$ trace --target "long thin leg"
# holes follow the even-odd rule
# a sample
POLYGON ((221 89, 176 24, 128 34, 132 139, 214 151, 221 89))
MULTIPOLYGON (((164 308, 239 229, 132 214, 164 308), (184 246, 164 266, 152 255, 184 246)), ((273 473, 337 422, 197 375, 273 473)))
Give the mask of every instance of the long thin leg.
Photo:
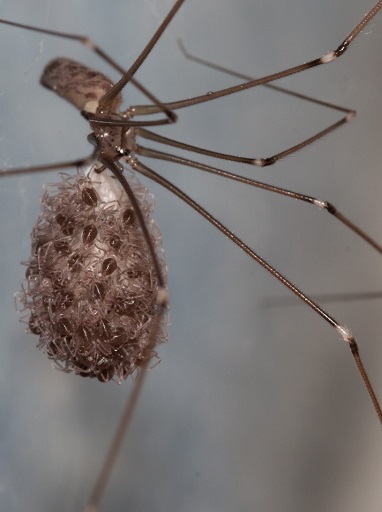
POLYGON ((174 155, 147 148, 137 145, 136 149, 136 153, 146 157, 164 160, 200 170, 239 182, 248 185, 275 193, 294 199, 308 203, 328 212, 336 218, 381 254, 382 254, 382 246, 341 213, 337 209, 333 204, 328 201, 324 200, 261 182, 232 173, 197 162, 174 155))
MULTIPOLYGON (((165 103, 165 105, 168 109, 175 110, 209 101, 257 86, 269 83, 291 75, 299 73, 305 70, 331 62, 342 56, 360 33, 378 13, 382 8, 382 0, 379 0, 375 5, 346 37, 336 49, 326 53, 322 56, 301 64, 267 76, 253 80, 214 92, 210 92, 196 97, 165 103)), ((158 108, 153 105, 137 105, 133 107, 136 115, 147 115, 159 112, 158 108)))
POLYGON ((336 319, 329 314, 291 282, 282 274, 254 251, 232 232, 221 223, 205 209, 176 186, 134 158, 130 158, 129 162, 133 169, 161 185, 178 197, 192 208, 226 236, 253 259, 315 312, 334 328, 344 341, 348 344, 361 377, 365 385, 378 417, 379 421, 382 427, 382 410, 361 359, 357 343, 354 337, 348 328, 338 323, 336 319))
POLYGON ((185 0, 177 0, 170 11, 168 13, 155 33, 139 56, 133 64, 120 80, 109 92, 104 95, 100 103, 100 108, 106 108, 128 83, 145 60, 179 9, 185 0))
MULTIPOLYGON (((97 512, 102 498, 104 494, 123 441, 129 426, 130 426, 133 416, 143 385, 151 359, 147 357, 140 369, 132 390, 129 396, 118 427, 112 439, 112 442, 99 474, 84 512, 97 512)), ((156 337, 160 328, 161 320, 165 312, 167 305, 167 292, 164 288, 160 288, 157 297, 159 308, 153 321, 147 350, 150 354, 156 343, 156 337)))
POLYGON ((173 123, 174 121, 167 118, 154 120, 150 121, 135 121, 128 119, 123 119, 119 116, 112 117, 114 115, 99 113, 95 114, 84 112, 83 115, 88 121, 94 125, 103 126, 114 126, 123 127, 130 128, 128 127, 155 126, 160 126, 173 123))
POLYGON ((349 110, 347 115, 326 128, 298 144, 270 157, 260 158, 235 156, 235 155, 221 153, 187 144, 183 142, 168 138, 146 130, 140 130, 139 132, 142 137, 171 146, 212 157, 230 161, 233 161, 250 165, 261 167, 269 166, 274 164, 279 160, 296 152, 320 139, 350 121, 355 115, 355 111, 349 110))
POLYGON ((0 170, 0 177, 11 176, 16 175, 27 174, 35 172, 40 172, 51 171, 51 170, 86 166, 94 162, 96 155, 96 150, 92 154, 87 157, 80 159, 50 164, 35 166, 26 167, 20 168, 11 168, 3 170, 0 170))
MULTIPOLYGON (((189 52, 181 39, 178 39, 178 45, 185 58, 203 65, 208 68, 216 70, 228 75, 236 77, 248 81, 255 80, 258 78, 238 72, 226 67, 195 55, 189 52)), ((353 112, 345 107, 332 103, 304 94, 271 83, 262 84, 262 87, 268 88, 286 95, 301 99, 308 102, 326 107, 343 112, 348 113, 353 112)))

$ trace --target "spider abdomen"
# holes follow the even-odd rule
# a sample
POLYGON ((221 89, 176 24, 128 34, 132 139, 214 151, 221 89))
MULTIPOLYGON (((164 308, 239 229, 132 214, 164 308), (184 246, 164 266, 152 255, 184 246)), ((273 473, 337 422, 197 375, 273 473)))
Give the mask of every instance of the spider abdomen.
MULTIPOLYGON (((58 58, 51 61, 45 68, 41 80, 41 84, 54 91, 72 104, 81 111, 94 111, 100 100, 114 85, 112 81, 102 73, 91 69, 78 62, 65 58, 58 58)), ((118 112, 122 99, 118 93, 109 107, 114 112, 118 112)))

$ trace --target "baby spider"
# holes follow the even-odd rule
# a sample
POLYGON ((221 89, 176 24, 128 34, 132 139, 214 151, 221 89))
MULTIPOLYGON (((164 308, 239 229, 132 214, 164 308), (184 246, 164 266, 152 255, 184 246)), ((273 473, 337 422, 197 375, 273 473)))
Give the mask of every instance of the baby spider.
MULTIPOLYGON (((141 135, 146 135, 147 137, 147 132, 141 131, 141 135)), ((58 166, 58 168, 61 168, 61 166, 58 166)), ((94 118, 93 120, 90 121, 94 122, 94 118)), ((109 123, 112 121, 108 121, 109 123)), ((168 134, 169 136, 170 134, 171 133, 168 134)), ((104 201, 103 201, 104 203, 106 202, 104 201)), ((137 119, 136 117, 135 119, 137 119)), ((167 133, 165 134, 167 135, 167 133)), ((176 138, 178 138, 177 136, 176 138)), ((199 277, 201 277, 200 275, 199 277)), ((162 99, 162 98, 161 97, 161 99, 162 99)), ((175 137, 174 136, 174 138, 175 138, 175 137)), ((158 156, 158 155, 157 154, 157 156, 158 156)), ((138 156, 138 158, 139 158, 139 157, 138 156)), ((134 165, 134 162, 133 163, 134 165)), ((102 247, 101 248, 102 250, 102 247)), ((255 327, 255 326, 254 325, 254 327, 255 327)), ((290 350, 291 350, 291 349, 290 348, 290 350)), ((142 371, 142 373, 143 373, 143 372, 142 371)))

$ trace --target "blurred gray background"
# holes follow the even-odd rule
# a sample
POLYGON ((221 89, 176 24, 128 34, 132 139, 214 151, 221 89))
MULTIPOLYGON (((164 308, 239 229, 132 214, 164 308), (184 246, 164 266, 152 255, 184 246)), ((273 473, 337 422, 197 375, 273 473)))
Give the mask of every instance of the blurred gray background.
MULTIPOLYGON (((304 306, 264 308, 264 299, 289 295, 285 290, 236 247, 168 192, 149 185, 156 197, 156 219, 162 230, 168 265, 172 323, 168 345, 159 348, 162 361, 149 375, 133 423, 103 503, 103 511, 191 512, 278 511, 372 512, 382 509, 382 433, 349 351, 330 327, 304 306)), ((53 370, 44 354, 35 349, 37 338, 26 334, 15 310, 13 297, 26 270, 18 262, 29 258, 30 232, 38 213, 42 184, 58 179, 55 173, 0 180, 1 229, 0 280, 0 511, 77 512, 84 506, 132 384, 103 384, 53 370)), ((163 101, 189 97, 234 84, 236 80, 186 61, 177 49, 176 38, 181 36, 191 52, 258 77, 315 58, 337 46, 373 2, 305 0, 188 0, 137 76, 163 101)), ((271 168, 260 170, 211 160, 213 165, 328 200, 381 242, 382 138, 381 72, 382 24, 380 15, 341 60, 282 82, 291 88, 357 109, 358 115, 352 124, 271 168)), ((146 162, 187 191, 310 295, 382 290, 382 258, 333 219, 312 207, 169 164, 146 162)), ((35 165, 88 155, 87 124, 70 105, 38 85, 44 65, 55 56, 69 56, 102 70, 116 80, 117 75, 95 56, 77 44, 0 25, 0 167, 35 165)), ((338 114, 260 88, 179 112, 179 124, 160 130, 164 135, 219 151, 248 156, 268 156, 282 150, 334 122, 338 114)), ((89 35, 126 68, 133 62, 171 6, 173 0, 69 0, 65 3, 58 0, 0 0, 0 17, 53 29, 89 35)), ((381 301, 366 300, 325 306, 342 322, 353 329, 377 392, 382 396, 382 348, 381 301)), ((147 102, 130 88, 125 93, 125 105, 147 102)))

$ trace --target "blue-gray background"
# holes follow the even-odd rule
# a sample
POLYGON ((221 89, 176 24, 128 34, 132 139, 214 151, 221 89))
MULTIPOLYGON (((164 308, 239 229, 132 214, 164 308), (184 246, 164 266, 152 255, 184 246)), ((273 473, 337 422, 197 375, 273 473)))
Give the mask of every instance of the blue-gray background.
MULTIPOLYGON (((224 237, 168 193, 152 185, 167 256, 172 317, 169 344, 160 348, 161 363, 150 373, 134 420, 101 510, 209 512, 299 510, 349 512, 381 510, 382 447, 380 429, 349 352, 332 329, 305 307, 263 308, 265 297, 286 296, 285 290, 224 237)), ((0 280, 0 511, 9 512, 79 511, 86 501, 132 383, 104 385, 54 371, 45 356, 35 348, 36 338, 25 334, 14 309, 13 296, 25 271, 18 263, 29 256, 29 233, 38 213, 42 183, 57 180, 54 174, 2 179, 0 186, 1 228, 0 280)), ((137 76, 163 101, 197 95, 235 83, 233 79, 183 60, 175 40, 181 36, 194 53, 258 77, 309 60, 335 47, 373 3, 350 0, 322 1, 318 0, 188 0, 137 76)), ((382 165, 381 68, 382 21, 380 16, 341 60, 284 82, 290 87, 359 110, 354 123, 271 168, 260 170, 219 162, 222 167, 329 200, 378 239, 382 241, 381 218, 382 165)), ((381 290, 382 259, 329 216, 309 206, 177 167, 148 162, 190 193, 307 292, 311 294, 381 290)), ((0 25, 0 167, 34 165, 87 155, 87 125, 72 107, 37 84, 42 70, 50 58, 61 55, 78 59, 117 77, 105 64, 80 45, 0 25)), ((261 89, 179 112, 179 124, 162 130, 166 135, 215 150, 250 156, 267 156, 303 139, 338 118, 337 114, 261 89)), ((126 68, 134 60, 173 2, 169 0, 117 0, 23 1, 0 0, 0 15, 8 19, 91 36, 126 68)), ((380 300, 328 305, 335 316, 354 330, 376 389, 382 397, 382 338, 380 300)), ((129 88, 126 104, 143 101, 129 88)))

